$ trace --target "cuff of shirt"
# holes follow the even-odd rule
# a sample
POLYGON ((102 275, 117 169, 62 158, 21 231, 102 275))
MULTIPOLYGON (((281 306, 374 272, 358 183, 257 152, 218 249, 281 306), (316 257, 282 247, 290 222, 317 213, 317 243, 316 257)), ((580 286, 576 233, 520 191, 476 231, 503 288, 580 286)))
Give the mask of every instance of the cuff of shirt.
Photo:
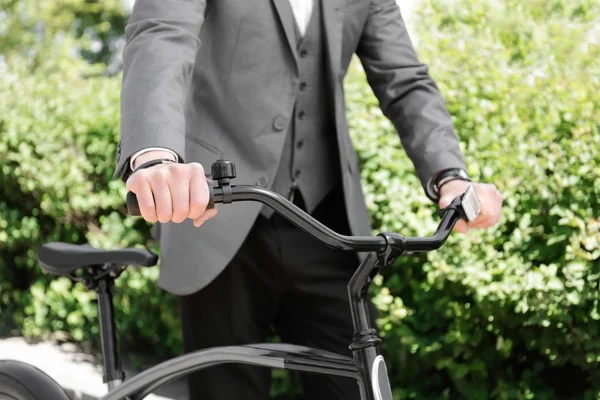
POLYGON ((169 149, 160 147, 149 147, 151 148, 146 148, 135 153, 130 157, 130 167, 132 171, 134 170, 133 166, 136 158, 145 153, 151 151, 165 151, 171 153, 175 162, 179 162, 179 158, 175 152, 169 149))

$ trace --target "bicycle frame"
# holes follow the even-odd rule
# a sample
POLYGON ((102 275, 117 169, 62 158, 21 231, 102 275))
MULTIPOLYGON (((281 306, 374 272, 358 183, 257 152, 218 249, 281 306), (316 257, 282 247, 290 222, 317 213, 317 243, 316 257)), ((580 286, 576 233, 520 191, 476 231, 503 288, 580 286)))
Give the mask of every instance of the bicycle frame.
MULTIPOLYGON (((416 252, 438 249, 446 240, 462 213, 461 203, 463 197, 457 198, 445 211, 437 231, 433 236, 425 238, 410 238, 394 233, 384 233, 371 237, 356 237, 340 235, 315 220, 282 196, 263 188, 252 186, 229 186, 229 179, 220 179, 218 187, 214 188, 213 199, 215 203, 229 203, 239 201, 257 201, 269 206, 298 227, 330 247, 343 251, 368 252, 347 285, 354 330, 353 342, 349 344, 353 354, 352 358, 316 349, 293 345, 268 343, 239 346, 216 347, 183 355, 162 363, 122 382, 115 343, 114 327, 112 323, 112 301, 109 291, 98 291, 100 314, 111 318, 101 318, 103 347, 105 364, 105 379, 109 384, 110 392, 100 400, 141 400, 159 386, 198 370, 226 363, 240 363, 259 366, 354 378, 357 382, 362 400, 393 400, 385 361, 380 351, 381 340, 370 323, 370 310, 367 295, 370 284, 383 267, 393 264, 398 256, 407 251, 416 252)), ((128 207, 136 200, 128 195, 128 207)))
MULTIPOLYGON (((351 347, 355 356, 351 358, 316 349, 288 344, 268 343, 237 346, 216 347, 187 354, 162 363, 139 374, 119 384, 113 384, 112 390, 100 400, 120 400, 124 399, 141 400, 158 387, 168 382, 198 370, 226 363, 240 363, 271 368, 275 368, 347 377, 357 380, 362 400, 392 400, 385 364, 379 349, 380 340, 369 324, 369 309, 366 293, 371 280, 376 274, 370 271, 379 271, 377 256, 371 253, 365 257, 348 285, 348 290, 352 298, 351 305, 355 334, 351 347)), ((105 367, 107 376, 117 377, 121 374, 115 371, 116 351, 112 349, 113 355, 105 358, 105 367)), ((110 333, 103 342, 112 342, 110 333)), ((116 345, 102 347, 116 349, 116 345)), ((100 308, 107 303, 99 302, 100 308)))

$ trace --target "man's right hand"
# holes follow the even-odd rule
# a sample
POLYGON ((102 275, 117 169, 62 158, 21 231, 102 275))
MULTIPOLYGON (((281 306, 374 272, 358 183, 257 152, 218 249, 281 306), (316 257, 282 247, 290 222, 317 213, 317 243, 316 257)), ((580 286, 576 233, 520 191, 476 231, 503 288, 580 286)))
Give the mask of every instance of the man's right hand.
MULTIPOLYGON (((217 215, 217 207, 206 210, 209 200, 208 184, 202 165, 198 163, 191 163, 187 164, 161 164, 140 170, 131 175, 126 184, 127 190, 136 194, 141 214, 144 219, 149 222, 158 222, 165 223, 171 221, 179 224, 189 218, 193 220, 196 227, 200 226, 209 219, 217 215)), ((136 160, 135 164, 140 165, 147 160, 136 160)))

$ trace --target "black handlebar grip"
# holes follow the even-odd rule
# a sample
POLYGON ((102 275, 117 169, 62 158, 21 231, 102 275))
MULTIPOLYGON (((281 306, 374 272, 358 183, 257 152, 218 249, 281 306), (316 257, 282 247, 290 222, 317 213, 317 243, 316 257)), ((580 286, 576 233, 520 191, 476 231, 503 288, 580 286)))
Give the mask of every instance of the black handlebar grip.
POLYGON ((137 216, 141 215, 138 202, 135 193, 131 192, 127 192, 126 200, 127 206, 127 210, 130 215, 137 216))
MULTIPOLYGON (((126 197, 127 209, 129 214, 133 216, 140 216, 141 214, 139 207, 138 201, 137 200, 137 196, 132 192, 128 192, 126 197)), ((214 199, 214 194, 213 183, 211 179, 206 179, 208 185, 209 199, 208 205, 207 205, 206 209, 210 209, 214 208, 215 204, 214 199)))

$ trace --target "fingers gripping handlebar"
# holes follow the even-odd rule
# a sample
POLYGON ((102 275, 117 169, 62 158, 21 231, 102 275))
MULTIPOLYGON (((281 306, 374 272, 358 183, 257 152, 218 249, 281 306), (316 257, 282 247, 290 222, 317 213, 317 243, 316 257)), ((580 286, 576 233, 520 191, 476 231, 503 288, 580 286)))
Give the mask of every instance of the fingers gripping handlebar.
MULTIPOLYGON (((128 192, 126 197, 127 207, 128 213, 133 216, 140 216, 141 214, 139 205, 137 197, 133 192, 128 192)), ((209 200, 206 208, 210 209, 214 208, 215 204, 214 197, 214 189, 211 181, 207 179, 209 195, 209 200)))
MULTIPOLYGON (((225 188, 225 197, 223 200, 223 190, 219 191, 220 195, 220 202, 227 203, 231 201, 227 201, 230 193, 227 189, 230 189, 229 182, 232 179, 236 177, 235 165, 231 162, 226 160, 217 160, 211 167, 211 172, 214 179, 218 180, 220 184, 220 188, 225 188)), ((130 215, 139 216, 141 214, 137 197, 134 193, 128 191, 126 199, 128 212, 130 215)), ((207 178, 208 190, 209 197, 206 209, 210 209, 214 208, 215 202, 213 182, 212 180, 207 178)))
MULTIPOLYGON (((472 186, 462 195, 458 197, 447 207, 439 212, 442 218, 435 234, 431 237, 419 238, 404 237, 400 235, 376 236, 364 237, 340 235, 325 226, 300 209, 284 197, 276 193, 258 186, 242 185, 230 185, 230 180, 235 178, 236 173, 234 164, 226 160, 217 160, 211 167, 213 179, 219 183, 216 187, 208 178, 209 200, 207 208, 213 208, 216 203, 228 203, 240 201, 257 201, 270 207, 301 229, 330 247, 342 250, 359 252, 366 251, 384 251, 390 244, 390 238, 394 240, 394 246, 398 246, 407 251, 415 252, 432 250, 441 246, 447 239, 457 221, 461 218, 471 222, 480 214, 480 203, 472 186)), ((127 192, 127 205, 128 213, 132 215, 141 215, 136 195, 131 192, 127 192)))

